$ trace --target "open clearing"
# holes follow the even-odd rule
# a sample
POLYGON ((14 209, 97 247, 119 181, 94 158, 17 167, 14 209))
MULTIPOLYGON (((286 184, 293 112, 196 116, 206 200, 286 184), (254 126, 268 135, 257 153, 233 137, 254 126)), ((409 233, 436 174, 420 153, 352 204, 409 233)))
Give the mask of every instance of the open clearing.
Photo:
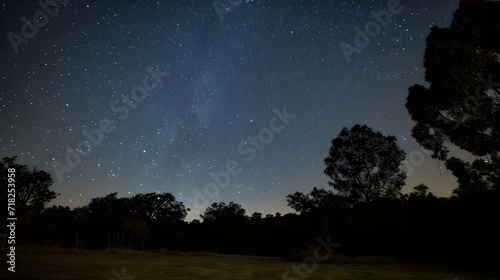
MULTIPOLYGON (((7 272, 4 261, 0 279, 29 279, 33 280, 44 279, 80 279, 84 280, 95 279, 129 280, 158 279, 259 279, 301 279, 296 275, 291 274, 282 278, 283 274, 288 270, 292 271, 292 266, 303 266, 298 262, 288 262, 279 258, 227 255, 201 256, 192 255, 188 256, 163 255, 159 254, 127 255, 94 253, 86 254, 20 254, 16 256, 16 273, 7 272)), ((371 279, 419 279, 459 280, 468 279, 496 279, 486 277, 458 268, 448 268, 422 265, 404 264, 365 265, 357 264, 319 264, 314 272, 310 272, 308 279, 371 279)), ((314 268, 309 262, 309 269, 314 268)), ((303 274, 303 280, 307 275, 303 274)))

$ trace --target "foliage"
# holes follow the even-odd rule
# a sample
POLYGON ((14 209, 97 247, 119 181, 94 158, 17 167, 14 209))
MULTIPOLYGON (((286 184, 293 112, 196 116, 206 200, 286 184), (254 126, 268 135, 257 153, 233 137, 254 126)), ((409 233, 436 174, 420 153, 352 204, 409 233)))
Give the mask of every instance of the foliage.
POLYGON ((184 220, 187 214, 187 210, 182 202, 176 201, 174 196, 170 193, 164 193, 160 194, 154 193, 148 193, 146 194, 138 194, 131 198, 130 200, 132 216, 148 221, 155 220, 169 223, 173 223, 184 220))
MULTIPOLYGON (((50 188, 54 182, 50 174, 36 167, 31 168, 27 165, 16 163, 17 156, 12 157, 4 157, 0 163, 0 194, 6 202, 8 196, 8 174, 13 174, 7 171, 11 168, 15 169, 14 176, 10 178, 14 180, 15 188, 11 188, 16 192, 9 192, 9 195, 15 194, 15 216, 18 220, 16 223, 17 236, 17 243, 25 243, 35 231, 51 225, 52 222, 41 217, 40 213, 44 210, 44 206, 57 196, 56 192, 52 191, 50 188)), ((6 221, 7 215, 7 208, 0 216, 3 221, 6 221)))
POLYGON ((225 223, 225 224, 239 220, 245 219, 245 209, 242 208, 241 205, 231 202, 227 205, 223 202, 218 203, 214 203, 209 207, 205 210, 204 214, 200 215, 204 222, 209 222, 225 223))
MULTIPOLYGON (((417 122, 412 130, 412 134, 419 144, 432 152, 432 157, 446 162, 446 166, 459 178, 460 188, 470 189, 471 187, 481 189, 498 187, 498 176, 489 176, 492 172, 498 174, 500 170, 498 159, 500 148, 500 40, 498 34, 500 30, 500 3, 495 1, 462 1, 449 28, 433 26, 428 37, 424 59, 425 73, 425 80, 429 83, 428 87, 417 84, 410 86, 406 106, 413 120, 417 122), (446 143, 452 144, 478 157, 489 156, 488 165, 484 164, 484 159, 470 163, 449 156, 449 150, 446 143)), ((465 194, 468 190, 458 190, 455 194, 465 194)))
POLYGON ((330 177, 329 185, 342 194, 350 199, 352 203, 367 202, 382 196, 393 196, 399 193, 407 175, 399 168, 405 156, 405 152, 397 146, 395 136, 384 136, 379 132, 375 132, 367 126, 354 125, 349 131, 345 126, 337 137, 332 142, 328 157, 324 161, 327 166, 324 173, 330 177))
POLYGON ((50 190, 50 188, 54 182, 50 173, 46 172, 35 167, 32 169, 27 165, 16 164, 17 155, 12 157, 4 157, 0 165, 0 188, 2 191, 3 197, 7 197, 7 169, 12 168, 16 169, 15 170, 16 209, 23 208, 28 209, 32 213, 37 213, 43 210, 44 206, 57 196, 55 192, 50 190))
POLYGON ((262 213, 258 212, 254 212, 251 216, 251 219, 256 220, 261 219, 262 217, 262 213))
POLYGON ((347 201, 345 197, 323 189, 319 189, 314 187, 312 191, 308 194, 304 194, 301 192, 296 192, 287 196, 288 206, 300 213, 307 213, 314 212, 327 209, 331 209, 335 207, 339 207, 348 206, 347 201))
POLYGON ((452 192, 455 196, 466 197, 479 192, 484 192, 489 189, 493 189, 500 190, 500 161, 497 154, 491 154, 491 161, 480 159, 475 160, 470 164, 460 159, 453 157, 447 160, 446 167, 452 171, 453 175, 458 178, 459 187, 452 192))

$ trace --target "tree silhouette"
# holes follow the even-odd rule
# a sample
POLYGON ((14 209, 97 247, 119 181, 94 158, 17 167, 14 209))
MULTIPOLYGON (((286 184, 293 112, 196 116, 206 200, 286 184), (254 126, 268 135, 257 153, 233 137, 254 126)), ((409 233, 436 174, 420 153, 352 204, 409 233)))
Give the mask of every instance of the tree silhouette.
POLYGON ((227 206, 224 202, 214 203, 209 207, 205 210, 204 214, 199 215, 203 220, 203 222, 212 223, 221 223, 228 224, 232 223, 236 221, 240 221, 245 219, 245 210, 238 204, 231 201, 227 206))
POLYGON ((427 192, 429 188, 425 185, 424 184, 420 184, 416 186, 415 186, 412 192, 411 194, 410 192, 410 197, 417 197, 421 198, 430 197, 434 197, 434 196, 431 191, 430 193, 427 192))
POLYGON ((4 157, 0 165, 0 184, 2 193, 5 193, 4 197, 7 197, 7 169, 11 168, 15 168, 15 178, 16 206, 18 209, 22 208, 26 209, 31 213, 39 213, 50 200, 56 198, 57 194, 49 189, 54 182, 50 173, 46 172, 35 167, 32 169, 27 165, 16 164, 17 155, 12 157, 4 157))
POLYGON ((366 125, 360 126, 359 124, 354 126, 349 131, 345 126, 336 138, 332 140, 332 145, 329 152, 329 156, 324 161, 327 166, 323 172, 330 177, 329 185, 346 197, 354 204, 361 202, 367 202, 377 197, 386 196, 393 196, 400 191, 406 177, 406 173, 399 168, 405 156, 405 152, 397 146, 395 136, 384 136, 379 132, 375 132, 366 125))
POLYGON ((258 212, 254 212, 251 216, 250 218, 253 220, 257 220, 262 219, 262 213, 258 212))
MULTIPOLYGON (((8 174, 14 174, 15 177, 10 178, 14 179, 15 189, 15 216, 18 220, 16 227, 18 234, 17 236, 20 242, 28 241, 33 231, 44 228, 52 224, 51 222, 43 219, 40 214, 43 210, 45 205, 57 196, 56 192, 49 190, 54 182, 50 174, 35 167, 31 168, 27 165, 20 164, 16 163, 17 156, 11 157, 4 157, 0 163, 0 194, 7 199, 8 187, 8 174), (16 172, 12 173, 8 172, 9 168, 14 168, 16 172)), ((3 221, 6 221, 7 210, 0 215, 3 221)), ((9 194, 13 194, 11 191, 9 194)))
POLYGON ((148 193, 146 194, 138 194, 131 198, 130 202, 132 215, 138 218, 141 218, 146 221, 152 221, 152 220, 169 223, 173 223, 183 221, 187 214, 188 209, 186 209, 183 203, 176 201, 175 197, 170 193, 163 193, 159 194, 155 193, 148 193))
POLYGON ((302 213, 306 213, 315 212, 319 210, 327 210, 331 209, 335 207, 340 207, 347 206, 346 203, 345 197, 339 195, 334 193, 334 192, 321 189, 314 187, 312 191, 308 194, 304 194, 301 192, 296 192, 287 196, 288 207, 289 206, 298 212, 302 213))
POLYGON ((428 37, 424 59, 425 79, 430 85, 427 87, 417 84, 410 86, 406 106, 413 120, 417 122, 412 130, 412 134, 419 144, 432 152, 432 157, 446 162, 446 166, 459 178, 461 190, 455 194, 466 194, 470 189, 491 188, 498 187, 498 176, 488 176, 492 173, 498 174, 500 170, 499 154, 500 148, 500 97, 499 93, 500 83, 500 38, 498 34, 500 30, 500 2, 486 1, 462 1, 449 28, 432 27, 428 37), (474 165, 454 157, 451 161, 448 155, 447 141, 479 157, 486 157, 487 164, 483 164, 486 159, 478 159, 474 165))
POLYGON ((117 198, 117 192, 113 192, 103 197, 93 198, 87 206, 82 208, 79 214, 84 219, 78 224, 79 232, 86 231, 99 237, 93 241, 100 241, 100 247, 107 243, 106 238, 111 234, 113 235, 124 231, 125 222, 130 219, 130 213, 128 210, 128 198, 117 198))

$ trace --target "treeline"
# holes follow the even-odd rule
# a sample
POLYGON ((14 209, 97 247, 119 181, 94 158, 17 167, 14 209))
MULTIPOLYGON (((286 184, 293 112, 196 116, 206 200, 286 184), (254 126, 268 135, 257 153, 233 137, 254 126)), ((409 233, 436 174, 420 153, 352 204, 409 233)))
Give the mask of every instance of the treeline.
MULTIPOLYGON (((343 186, 342 192, 315 188, 309 193, 295 192, 286 197, 288 204, 296 213, 282 215, 278 213, 264 216, 260 213, 249 214, 237 203, 212 203, 199 218, 189 222, 185 220, 189 209, 169 193, 154 193, 138 194, 132 197, 118 197, 116 193, 92 199, 89 204, 75 209, 59 206, 46 207, 47 203, 58 195, 49 189, 53 182, 49 173, 16 163, 16 157, 4 158, 0 165, 0 178, 5 182, 8 168, 16 168, 16 244, 43 245, 92 250, 111 248, 129 248, 137 250, 165 249, 187 251, 208 251, 227 254, 243 254, 273 256, 305 256, 319 246, 324 253, 354 256, 368 255, 389 256, 403 261, 434 262, 439 259, 483 267, 495 267, 498 259, 495 255, 500 248, 499 233, 497 224, 500 207, 500 189, 496 180, 492 180, 493 185, 487 188, 479 188, 469 184, 475 180, 463 181, 450 198, 439 198, 428 192, 428 188, 423 185, 417 185, 411 193, 405 194, 393 187, 399 179, 399 173, 384 173, 389 177, 380 177, 382 181, 393 182, 380 189, 376 180, 377 172, 363 173, 372 158, 374 162, 382 163, 378 153, 388 153, 374 149, 375 145, 364 148, 366 141, 356 141, 371 132, 365 128, 355 126, 351 131, 345 130, 338 136, 350 143, 360 143, 352 157, 363 159, 357 163, 352 160, 345 172, 360 169, 362 177, 358 174, 350 181, 340 175, 330 182, 343 186), (358 177, 367 179, 366 183, 362 186, 358 177), (341 246, 328 246, 336 242, 341 246)), ((331 169, 340 172, 342 167, 328 157, 325 161, 331 169)), ((0 183, 1 196, 7 197, 7 186, 0 183)), ((1 219, 7 221, 7 211, 0 212, 1 219)), ((393 142, 392 138, 378 138, 373 136, 371 141, 385 139, 393 142)), ((334 149, 330 155, 338 153, 334 149)), ((4 238, 2 248, 6 246, 4 238)))
POLYGON ((499 191, 485 191, 470 197, 439 198, 426 191, 426 186, 420 185, 410 194, 396 198, 380 198, 352 206, 340 196, 330 191, 315 188, 311 193, 305 194, 298 192, 287 196, 289 204, 298 214, 272 215, 263 216, 259 213, 247 215, 242 207, 235 203, 214 203, 202 214, 203 222, 196 220, 189 222, 184 221, 187 211, 182 202, 176 201, 173 195, 166 193, 139 194, 133 197, 118 198, 116 192, 93 200, 86 206, 74 209, 58 206, 47 208, 33 218, 40 228, 31 230, 25 241, 32 244, 44 244, 85 249, 103 249, 113 247, 130 248, 140 250, 164 249, 190 251, 205 250, 219 253, 276 256, 289 256, 313 246, 318 246, 318 238, 341 244, 333 253, 356 256, 363 255, 378 255, 389 256, 405 261, 421 261, 445 258, 456 261, 485 263, 491 261, 490 254, 499 248, 497 221, 494 217, 499 211, 499 191))

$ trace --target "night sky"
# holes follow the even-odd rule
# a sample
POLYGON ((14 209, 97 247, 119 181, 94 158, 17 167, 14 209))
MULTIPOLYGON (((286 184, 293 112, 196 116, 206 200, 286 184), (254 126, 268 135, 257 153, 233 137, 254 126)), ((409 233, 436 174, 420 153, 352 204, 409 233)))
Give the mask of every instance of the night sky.
POLYGON ((265 214, 294 212, 287 206, 286 196, 296 191, 309 192, 313 187, 328 188, 328 177, 323 173, 331 142, 344 126, 350 128, 356 124, 366 124, 375 130, 398 138, 398 144, 413 158, 407 158, 408 176, 404 192, 423 182, 436 196, 448 196, 457 185, 455 177, 440 163, 423 154, 411 135, 412 122, 405 106, 408 87, 416 83, 424 84, 423 56, 426 38, 432 25, 448 26, 459 1, 401 1, 400 5, 387 7, 391 1, 319 1, 223 0, 215 3, 209 0, 183 1, 95 1, 71 0, 57 9, 52 4, 45 13, 37 1, 1 1, 0 15, 2 40, 0 58, 0 153, 1 157, 18 155, 18 163, 36 166, 52 174, 55 181, 52 189, 61 195, 50 204, 74 207, 85 205, 92 199, 117 191, 119 197, 152 192, 169 192, 191 209, 186 220, 197 219, 204 209, 194 199, 202 193, 205 203, 233 201, 242 204, 248 215, 256 211, 265 214), (384 15, 379 18, 383 24, 371 25, 369 42, 359 37, 355 27, 365 32, 365 24, 376 21, 372 15, 382 10, 391 15, 390 21, 384 15), (227 180, 226 186, 215 193, 216 180, 227 180), (38 16, 38 32, 33 31, 38 16), (360 53, 353 52, 358 42, 360 53))

